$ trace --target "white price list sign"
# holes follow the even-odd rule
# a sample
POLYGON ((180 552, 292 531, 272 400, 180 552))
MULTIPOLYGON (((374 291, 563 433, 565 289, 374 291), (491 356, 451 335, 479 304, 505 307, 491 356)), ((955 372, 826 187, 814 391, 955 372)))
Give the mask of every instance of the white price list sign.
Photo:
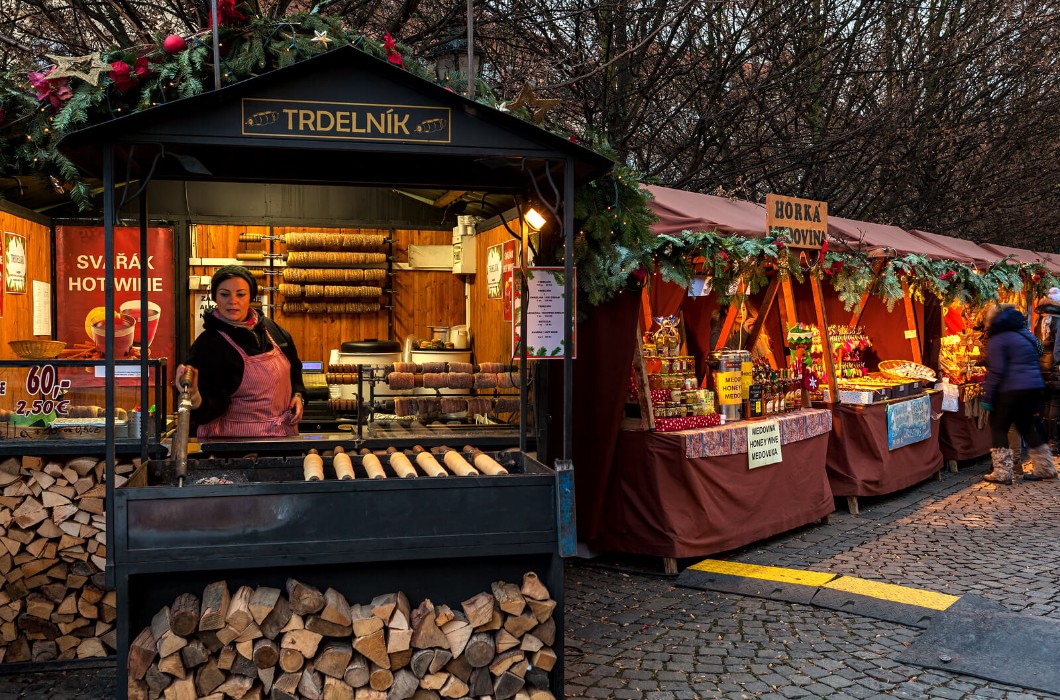
MULTIPOLYGON (((563 268, 553 267, 527 267, 527 359, 562 359, 564 354, 565 334, 567 319, 564 294, 565 288, 565 272, 563 268)), ((522 300, 516 297, 513 327, 513 357, 518 357, 521 353, 519 333, 519 307, 522 300)), ((576 357, 576 337, 572 334, 571 357, 576 357)))
POLYGON ((753 469, 764 466, 778 463, 782 461, 782 450, 779 425, 776 421, 766 421, 764 422, 753 422, 747 426, 748 469, 753 469))

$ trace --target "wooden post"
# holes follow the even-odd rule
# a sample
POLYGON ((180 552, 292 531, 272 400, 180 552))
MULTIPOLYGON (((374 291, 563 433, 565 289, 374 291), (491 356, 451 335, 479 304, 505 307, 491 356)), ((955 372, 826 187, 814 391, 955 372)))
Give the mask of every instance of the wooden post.
MULTIPOLYGON (((759 310, 758 315, 749 335, 744 344, 743 349, 748 350, 752 349, 760 336, 769 312, 776 298, 780 285, 779 272, 769 284, 765 292, 762 304, 759 310)), ((771 345, 769 360, 772 368, 776 369, 778 365, 771 345)))
MULTIPOLYGON (((785 347, 788 347, 787 342, 788 331, 790 327, 797 323, 797 316, 795 308, 792 288, 789 276, 783 273, 777 273, 780 277, 780 302, 779 307, 782 325, 782 338, 785 347)), ((789 370, 793 368, 793 354, 790 349, 785 358, 785 365, 789 370)))
MULTIPOLYGON (((713 349, 715 352, 723 349, 727 343, 740 310, 740 305, 734 304, 730 304, 724 321, 720 330, 719 336, 713 349)), ((739 283, 737 295, 742 295, 745 289, 745 285, 742 281, 739 283)))
POLYGON ((907 280, 903 277, 902 284, 907 330, 906 335, 910 342, 913 362, 918 364, 922 364, 922 354, 919 335, 917 328, 915 312, 910 294, 907 280))
POLYGON ((858 303, 854 309, 850 320, 849 326, 854 327, 858 325, 866 303, 871 295, 872 289, 875 283, 875 280, 879 275, 885 262, 882 258, 874 264, 872 269, 873 273, 873 280, 863 293, 858 303))
POLYGON ((650 386, 643 353, 643 341, 639 323, 635 330, 635 352, 633 360, 634 375, 638 393, 638 398, 641 414, 641 429, 655 431, 655 423, 650 391, 650 386))
POLYGON ((820 329, 822 344, 822 357, 824 364, 825 372, 830 394, 830 402, 839 404, 832 354, 832 348, 828 331, 828 322, 824 304, 823 294, 819 278, 811 275, 810 280, 813 299, 818 324, 820 329))

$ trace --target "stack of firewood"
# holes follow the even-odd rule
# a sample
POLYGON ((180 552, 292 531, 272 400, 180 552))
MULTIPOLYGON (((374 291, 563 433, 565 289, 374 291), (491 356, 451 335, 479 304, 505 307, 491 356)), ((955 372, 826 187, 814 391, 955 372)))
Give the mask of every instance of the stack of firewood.
POLYGON ((199 597, 187 592, 162 609, 131 643, 128 658, 128 687, 131 700, 163 697, 167 700, 269 699, 274 700, 438 700, 442 698, 556 700, 549 690, 549 674, 558 660, 552 646, 559 642, 553 614, 556 604, 535 573, 525 573, 522 586, 504 582, 493 582, 491 593, 482 592, 463 602, 459 611, 425 600, 413 609, 403 592, 380 595, 366 605, 351 604, 332 587, 323 592, 296 579, 288 579, 286 595, 277 588, 242 586, 232 593, 225 581, 210 583, 199 597))
MULTIPOLYGON (((105 462, 93 457, 78 457, 65 462, 26 456, 0 461, 0 569, 4 584, 0 597, 0 660, 5 662, 46 661, 105 656, 116 647, 114 623, 116 616, 115 591, 106 591, 103 572, 106 563, 105 462)), ((115 484, 123 483, 133 464, 118 465, 115 484)))

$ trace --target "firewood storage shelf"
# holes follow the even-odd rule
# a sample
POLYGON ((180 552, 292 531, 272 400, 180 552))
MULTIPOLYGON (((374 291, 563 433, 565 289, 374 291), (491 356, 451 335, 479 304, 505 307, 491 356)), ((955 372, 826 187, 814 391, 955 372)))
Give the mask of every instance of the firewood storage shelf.
MULTIPOLYGON (((563 632, 563 569, 558 547, 556 472, 521 452, 489 453, 512 473, 502 476, 366 479, 302 482, 301 458, 260 458, 256 468, 246 469, 246 460, 191 460, 185 487, 170 486, 169 462, 156 460, 144 464, 125 487, 114 490, 114 569, 118 608, 126 613, 118 616, 118 698, 127 698, 125 679, 130 641, 156 612, 184 591, 199 594, 209 582, 224 579, 231 585, 266 585, 283 589, 288 576, 341 591, 350 601, 366 602, 380 594, 402 590, 412 599, 457 605, 499 580, 521 581, 523 573, 535 570, 557 603, 554 615, 559 640, 563 632), (244 483, 190 486, 197 478, 227 474, 255 478, 244 483)), ((563 649, 556 644, 557 663, 550 675, 553 695, 563 698, 563 649)))

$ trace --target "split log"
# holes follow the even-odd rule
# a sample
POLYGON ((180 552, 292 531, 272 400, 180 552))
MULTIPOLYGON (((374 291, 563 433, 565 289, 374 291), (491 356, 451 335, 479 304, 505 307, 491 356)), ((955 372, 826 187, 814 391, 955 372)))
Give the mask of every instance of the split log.
POLYGON ((183 593, 176 598, 170 611, 170 617, 169 626, 173 633, 181 637, 187 637, 194 633, 198 626, 201 612, 199 598, 193 593, 183 593))
POLYGON ((476 595, 462 603, 462 607, 469 623, 474 629, 490 622, 493 616, 495 601, 492 595, 483 592, 476 595))
POLYGON ((369 664, 365 657, 359 654, 354 654, 349 663, 343 676, 345 682, 354 688, 358 688, 368 685, 370 674, 370 669, 369 664))
POLYGON ((387 700, 408 700, 413 697, 419 686, 419 679, 408 669, 402 669, 393 674, 393 681, 387 694, 387 700))
POLYGON ((346 642, 331 641, 326 644, 315 659, 315 670, 329 677, 339 679, 343 678, 353 656, 353 649, 351 644, 346 642))
POLYGON ((274 640, 263 638, 256 640, 253 644, 252 659, 256 667, 260 669, 267 668, 274 666, 278 663, 280 654, 280 649, 274 640))
POLYGON ((537 574, 533 572, 528 572, 524 574, 521 590, 522 595, 528 598, 539 601, 547 601, 550 597, 549 591, 540 580, 537 574))
POLYGON ((493 695, 496 700, 506 700, 515 696, 516 692, 523 688, 525 681, 521 678, 509 672, 506 672, 495 679, 493 686, 494 690, 493 695))
POLYGON ((208 585, 202 595, 202 612, 199 622, 199 629, 203 631, 218 630, 224 627, 225 619, 227 615, 230 597, 226 581, 218 581, 208 585))
POLYGON ((477 668, 488 666, 495 656, 495 643, 492 635, 485 633, 476 633, 470 637, 464 651, 465 658, 472 667, 477 668))
POLYGON ((493 596, 501 610, 507 614, 517 616, 521 614, 526 606, 526 602, 518 586, 512 583, 500 581, 496 581, 491 584, 493 596))
POLYGON ((372 689, 383 691, 389 689, 393 683, 393 674, 389 669, 373 664, 369 676, 369 684, 372 689))
POLYGON ((340 678, 334 678, 329 676, 324 678, 323 700, 355 700, 355 690, 347 683, 340 678))
POLYGON ((290 577, 287 581, 287 591, 291 609, 295 613, 302 615, 316 614, 322 610, 325 604, 324 595, 314 587, 300 582, 290 577))
POLYGON ((384 631, 380 629, 370 634, 354 638, 353 647, 371 661, 384 668, 390 668, 390 662, 389 657, 386 651, 386 644, 384 631))
POLYGON ((248 605, 248 609, 255 623, 260 627, 272 612, 278 603, 281 593, 280 589, 268 587, 259 587, 254 590, 248 605))
POLYGON ((448 640, 435 621, 434 607, 429 599, 425 599, 412 614, 412 626, 413 632, 411 640, 411 646, 416 649, 437 648, 449 648, 448 640))
POLYGON ((550 647, 544 647, 531 655, 531 662, 534 667, 547 671, 551 671, 554 667, 557 661, 557 657, 550 647))

